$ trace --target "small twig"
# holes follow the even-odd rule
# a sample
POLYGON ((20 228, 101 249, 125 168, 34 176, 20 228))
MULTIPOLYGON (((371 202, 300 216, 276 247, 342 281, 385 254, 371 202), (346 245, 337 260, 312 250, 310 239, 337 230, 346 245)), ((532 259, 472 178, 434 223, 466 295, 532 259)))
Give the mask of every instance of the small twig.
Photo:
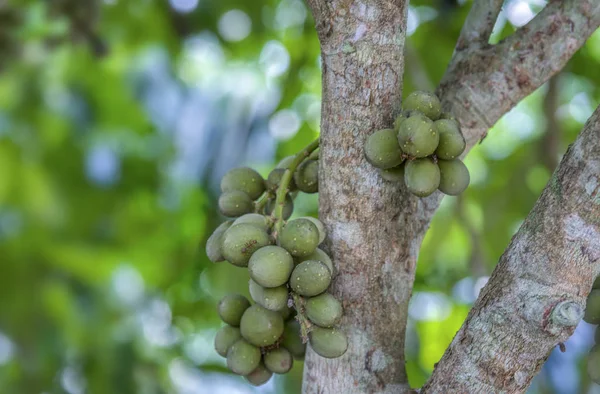
POLYGON ((490 37, 503 4, 504 0, 478 0, 473 2, 460 34, 456 47, 457 52, 472 46, 475 44, 480 46, 488 43, 490 37))
POLYGON ((301 296, 294 292, 291 292, 295 310, 297 311, 296 319, 299 323, 301 328, 300 332, 303 343, 307 343, 308 339, 308 335, 312 328, 312 324, 309 319, 305 316, 304 305, 304 300, 301 296))

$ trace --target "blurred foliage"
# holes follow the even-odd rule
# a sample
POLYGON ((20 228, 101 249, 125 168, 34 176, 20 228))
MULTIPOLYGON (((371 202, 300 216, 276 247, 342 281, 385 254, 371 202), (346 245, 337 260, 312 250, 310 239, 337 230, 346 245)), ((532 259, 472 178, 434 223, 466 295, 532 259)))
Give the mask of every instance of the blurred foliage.
MULTIPOLYGON (((227 374, 223 361, 212 349, 212 339, 219 325, 214 303, 227 292, 246 292, 247 272, 228 265, 211 265, 203 251, 203 243, 220 219, 214 208, 218 179, 227 169, 242 164, 253 165, 266 175, 274 162, 306 145, 318 134, 320 103, 319 47, 308 10, 301 0, 267 0, 259 2, 178 0, 164 1, 82 0, 0 1, 0 313, 0 391, 4 393, 194 393, 299 392, 302 365, 258 390, 248 387, 240 378, 227 374)), ((408 368, 411 384, 421 386, 463 321, 474 298, 551 174, 552 165, 564 152, 600 100, 600 35, 598 31, 553 82, 554 89, 543 86, 503 118, 467 158, 473 184, 460 199, 446 197, 426 237, 419 262, 407 342, 408 368)), ((405 91, 434 86, 442 76, 470 3, 442 0, 411 1, 405 91)), ((586 392, 589 385, 581 371, 580 355, 590 346, 590 331, 584 324, 568 344, 566 355, 553 355, 531 392, 586 392), (562 379, 552 377, 559 367, 562 379)), ((498 22, 492 42, 514 31, 510 13, 510 0, 498 22)), ((298 215, 317 214, 317 197, 307 196, 298 201, 298 215)), ((539 1, 532 1, 532 11, 539 11, 539 1)))

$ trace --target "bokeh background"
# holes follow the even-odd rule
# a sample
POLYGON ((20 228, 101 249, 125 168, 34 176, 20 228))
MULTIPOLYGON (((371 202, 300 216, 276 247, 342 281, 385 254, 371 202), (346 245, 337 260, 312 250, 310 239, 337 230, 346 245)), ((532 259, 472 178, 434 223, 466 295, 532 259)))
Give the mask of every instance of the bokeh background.
MULTIPOLYGON (((226 292, 246 292, 247 273, 230 265, 209 263, 202 245, 221 219, 215 207, 220 177, 233 166, 251 165, 266 175, 277 160, 296 151, 318 136, 320 111, 320 57, 312 19, 303 0, 34 0, 0 0, 0 392, 10 394, 71 393, 183 393, 300 393, 302 362, 287 376, 278 376, 261 388, 251 388, 242 378, 229 374, 222 359, 213 351, 212 339, 220 324, 214 305, 226 292)), ((459 198, 446 197, 423 244, 412 301, 406 351, 411 385, 422 386, 459 327, 502 252, 539 195, 560 158, 600 100, 600 34, 598 30, 562 72, 508 113, 466 159, 473 180, 469 189, 459 198)), ((443 74, 471 2, 464 0, 413 0, 409 10, 404 94, 416 89, 433 89, 443 74)), ((586 376, 584 355, 593 344, 593 327, 582 322, 562 353, 554 351, 529 392, 534 393, 600 393, 586 376)), ((507 0, 491 39, 496 42, 530 20, 546 3, 541 0, 507 0)), ((296 215, 317 215, 317 197, 303 195, 297 203, 296 215)))

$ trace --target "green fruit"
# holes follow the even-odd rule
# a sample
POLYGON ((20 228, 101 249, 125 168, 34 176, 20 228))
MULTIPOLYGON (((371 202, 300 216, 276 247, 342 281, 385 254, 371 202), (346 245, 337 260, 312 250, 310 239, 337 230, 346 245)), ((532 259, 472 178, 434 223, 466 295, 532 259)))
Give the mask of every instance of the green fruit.
POLYGON ((440 172, 440 177, 439 190, 448 195, 457 195, 463 192, 468 187, 470 180, 469 171, 462 161, 456 160, 449 161, 443 160, 439 160, 437 164, 440 172))
MULTIPOLYGON (((292 215, 294 207, 294 203, 292 198, 290 194, 287 194, 284 203, 282 218, 286 221, 292 215)), ((265 206, 264 211, 266 215, 271 215, 273 211, 275 204, 275 199, 270 199, 265 206)))
POLYGON ((223 236, 222 243, 222 253, 226 260, 235 265, 243 267, 247 266, 251 255, 257 250, 272 243, 270 237, 266 231, 252 224, 244 223, 232 226, 227 230, 223 236))
POLYGON ((312 297, 307 300, 305 306, 306 314, 310 321, 319 326, 329 328, 339 323, 342 317, 342 305, 335 297, 328 293, 324 293, 314 297, 312 297))
POLYGON ((425 158, 407 162, 405 169, 405 183, 409 191, 415 195, 421 197, 425 197, 430 195, 437 189, 440 184, 440 171, 437 165, 429 158, 425 158))
POLYGON ((284 169, 289 168, 290 164, 291 164, 295 157, 294 155, 290 155, 290 156, 285 157, 277 164, 275 168, 282 168, 284 169))
POLYGON ((250 307, 250 303, 244 296, 237 294, 231 294, 227 295, 220 300, 218 306, 218 311, 220 318, 221 316, 222 321, 232 326, 239 326, 242 317, 245 311, 250 307))
POLYGON ((224 175, 221 181, 221 191, 224 193, 234 191, 240 191, 245 193, 253 200, 255 200, 261 196, 265 190, 265 184, 263 179, 259 173, 252 169, 247 167, 240 167, 232 169, 224 175))
POLYGON ((324 251, 319 248, 317 248, 314 252, 307 256, 301 257, 296 260, 298 264, 304 261, 310 260, 314 260, 319 261, 325 264, 332 274, 333 277, 334 272, 335 274, 333 263, 331 259, 324 251))
POLYGON ((303 217, 298 218, 301 219, 306 219, 311 221, 317 227, 319 234, 319 244, 320 244, 325 240, 326 236, 326 232, 324 224, 318 219, 309 216, 305 216, 303 217))
POLYGON ((313 151, 308 157, 309 160, 318 160, 320 155, 320 149, 317 149, 313 151))
POLYGON ((591 324, 600 324, 600 289, 594 289, 589 293, 586 303, 586 308, 583 320, 591 324))
POLYGON ((239 375, 248 375, 259 366, 261 359, 261 352, 259 348, 247 342, 243 339, 240 339, 230 347, 227 353, 227 365, 230 370, 239 375))
POLYGON ((249 281, 249 291, 252 299, 258 304, 269 310, 280 312, 285 319, 284 314, 287 309, 287 306, 289 295, 287 286, 281 286, 273 288, 264 288, 251 279, 249 281))
POLYGON ((455 116, 450 113, 446 112, 443 112, 439 115, 441 116, 437 119, 445 119, 452 120, 456 122, 459 128, 460 128, 460 124, 458 120, 455 116))
POLYGON ((285 322, 295 317, 296 316, 296 312, 294 308, 292 307, 287 307, 279 311, 279 312, 282 316, 285 322))
POLYGON ((420 111, 432 120, 437 120, 441 113, 441 104, 438 98, 433 93, 422 91, 415 91, 406 97, 403 103, 403 109, 407 111, 414 111, 412 110, 420 111))
POLYGON ((587 358, 587 371, 589 376, 591 380, 597 384, 600 384, 600 346, 596 345, 591 350, 587 358))
POLYGON ((595 289, 600 289, 600 276, 598 276, 593 283, 593 284, 592 288, 595 289))
POLYGON ((254 210, 254 204, 250 197, 246 193, 239 191, 232 191, 221 194, 218 201, 218 205, 221 213, 226 216, 231 217, 238 217, 254 210))
POLYGON ((254 386, 260 386, 264 384, 269 381, 272 376, 272 372, 267 369, 263 363, 260 363, 258 367, 253 371, 249 374, 244 377, 248 382, 254 386))
POLYGON ((292 355, 296 359, 300 359, 304 357, 306 346, 302 341, 301 336, 301 331, 300 324, 295 320, 290 320, 285 323, 284 333, 282 339, 281 346, 285 347, 292 355))
POLYGON ((291 255, 283 248, 278 246, 265 246, 254 253, 249 261, 248 268, 250 276, 253 280, 261 286, 268 288, 278 287, 285 284, 288 280, 294 266, 293 259, 291 255))
POLYGON ((229 348, 236 342, 241 338, 240 328, 227 325, 220 328, 215 337, 214 344, 215 349, 219 355, 223 357, 227 357, 227 353, 229 348))
POLYGON ((306 256, 312 253, 317 247, 319 243, 319 232, 317 226, 311 221, 307 219, 296 219, 291 221, 290 221, 284 226, 279 235, 278 240, 279 245, 289 252, 292 256, 299 257, 306 256))
POLYGON ((303 296, 310 297, 323 293, 330 286, 332 274, 328 267, 323 262, 312 260, 308 260, 297 265, 293 270, 290 281, 290 286, 293 291, 303 296))
POLYGON ((319 168, 318 161, 314 160, 306 160, 299 165, 294 174, 295 183, 298 189, 306 193, 314 193, 318 192, 318 176, 319 168))
POLYGON ((426 157, 434 153, 439 143, 439 135, 432 121, 424 115, 416 115, 410 117, 401 123, 397 135, 399 146, 403 152, 413 157, 420 158, 426 157))
MULTIPOLYGON (((279 186, 286 170, 285 168, 274 168, 270 173, 268 177, 266 182, 268 190, 275 192, 279 186)), ((290 192, 296 190, 296 185, 293 176, 288 185, 288 189, 290 192)))
POLYGON ((255 304, 246 310, 243 315, 240 324, 240 328, 242 336, 245 340, 254 345, 262 347, 274 344, 282 335, 284 327, 284 322, 281 314, 267 309, 259 305, 255 304))
POLYGON ((441 119, 434 122, 434 126, 439 135, 439 144, 435 152, 438 159, 449 160, 455 159, 462 154, 466 147, 466 143, 461 133, 457 123, 455 121, 447 119, 441 119))
POLYGON ((383 129, 375 132, 368 137, 365 146, 365 157, 369 163, 378 168, 385 169, 395 167, 402 163, 403 160, 402 151, 398 145, 397 132, 391 129, 383 129))
POLYGON ((309 336, 310 343, 313 350, 322 357, 329 358, 336 358, 341 356, 346 352, 348 345, 346 335, 338 329, 314 327, 309 336))
POLYGON ((264 356, 264 363, 267 369, 275 373, 280 374, 284 374, 288 372, 292 367, 293 363, 293 359, 291 354, 288 350, 283 347, 267 352, 264 356))
POLYGON ((269 227, 268 218, 263 215, 256 213, 249 213, 239 217, 234 222, 233 220, 233 225, 242 224, 250 224, 260 228, 266 231, 270 228, 269 227))
POLYGON ((217 227, 208 239, 206 243, 206 252, 209 260, 215 263, 225 260, 221 249, 222 245, 222 241, 223 235, 228 228, 232 226, 233 221, 226 221, 217 227))
POLYGON ((400 125, 407 117, 402 113, 395 118, 393 128, 396 133, 399 129, 400 125))
POLYGON ((392 182, 404 182, 404 176, 405 164, 403 163, 398 166, 388 169, 380 169, 379 172, 382 178, 387 181, 392 182))

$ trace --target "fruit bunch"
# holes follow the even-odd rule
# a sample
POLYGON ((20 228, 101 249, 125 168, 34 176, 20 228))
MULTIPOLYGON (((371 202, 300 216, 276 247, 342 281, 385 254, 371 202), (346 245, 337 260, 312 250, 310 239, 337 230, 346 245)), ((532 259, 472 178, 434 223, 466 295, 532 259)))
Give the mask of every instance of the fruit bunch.
POLYGON ((437 189, 448 195, 458 195, 466 189, 470 180, 469 172, 463 162, 457 158, 465 151, 466 144, 457 120, 447 113, 442 113, 439 99, 433 93, 418 91, 410 94, 403 103, 403 111, 395 120, 393 129, 385 129, 377 131, 368 137, 365 147, 365 155, 370 164, 378 168, 383 179, 393 182, 404 182, 411 193, 420 197, 427 197, 437 189))
MULTIPOLYGON (((600 324, 600 276, 593 283, 592 290, 588 296, 586 303, 586 309, 583 320, 588 323, 596 325, 600 324)), ((595 346, 591 349, 587 359, 587 372, 590 377, 596 384, 600 384, 600 330, 597 326, 595 334, 595 346)))
POLYGON ((326 238, 325 226, 316 218, 304 217, 288 221, 294 209, 293 199, 297 192, 318 193, 318 140, 296 155, 286 158, 264 179, 254 170, 246 167, 232 169, 222 178, 219 208, 223 215, 233 218, 222 223, 208 239, 206 247, 208 258, 214 262, 227 261, 235 266, 247 268, 250 276, 249 292, 254 304, 242 295, 226 295, 218 304, 219 315, 226 325, 219 330, 215 338, 215 350, 226 359, 229 370, 244 376, 253 385, 265 384, 274 373, 283 374, 290 370, 294 359, 304 358, 306 342, 310 343, 313 350, 322 357, 335 358, 344 354, 347 348, 347 336, 336 327, 342 316, 342 304, 326 291, 330 285, 334 272, 332 260, 319 246, 326 238))

